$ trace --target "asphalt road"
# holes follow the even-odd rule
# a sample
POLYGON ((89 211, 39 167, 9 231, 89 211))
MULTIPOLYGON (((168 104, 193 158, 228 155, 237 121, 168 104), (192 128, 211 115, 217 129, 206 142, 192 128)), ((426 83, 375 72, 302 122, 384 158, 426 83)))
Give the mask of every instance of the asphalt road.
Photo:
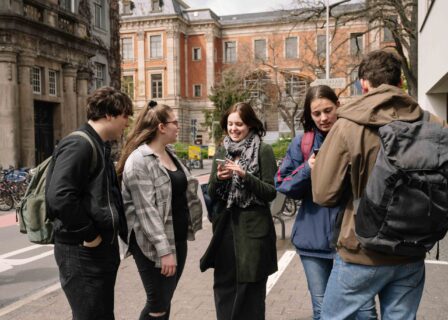
POLYGON ((1 308, 34 293, 59 281, 58 276, 58 272, 53 254, 53 246, 48 246, 34 245, 27 240, 26 235, 20 234, 17 225, 6 226, 0 227, 0 308, 1 308))

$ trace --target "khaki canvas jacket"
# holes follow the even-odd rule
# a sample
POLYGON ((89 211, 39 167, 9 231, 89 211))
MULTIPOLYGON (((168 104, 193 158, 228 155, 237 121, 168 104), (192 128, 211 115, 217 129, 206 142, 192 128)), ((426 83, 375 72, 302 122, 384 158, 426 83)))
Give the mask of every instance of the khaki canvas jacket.
MULTIPOLYGON (((316 158, 315 166, 312 172, 312 182, 313 198, 315 202, 323 206, 333 206, 339 203, 348 185, 344 180, 349 179, 351 184, 351 196, 347 204, 342 221, 341 230, 337 242, 337 251, 345 262, 367 265, 389 265, 410 262, 416 260, 407 257, 386 255, 362 248, 355 235, 355 214, 353 210, 353 198, 357 199, 361 197, 375 163, 380 144, 377 132, 378 128, 395 120, 410 122, 415 121, 422 117, 423 111, 415 100, 398 87, 387 85, 381 85, 352 103, 338 109, 338 119, 329 133, 316 158)), ((446 125, 443 121, 435 116, 431 115, 430 120, 446 125)))

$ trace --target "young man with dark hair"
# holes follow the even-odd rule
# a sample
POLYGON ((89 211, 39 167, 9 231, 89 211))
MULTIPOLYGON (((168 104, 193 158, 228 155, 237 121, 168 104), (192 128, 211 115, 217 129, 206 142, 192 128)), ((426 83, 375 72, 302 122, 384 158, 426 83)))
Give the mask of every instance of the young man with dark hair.
MULTIPOLYGON (((401 62, 394 53, 384 50, 379 50, 370 53, 363 59, 359 68, 359 76, 364 95, 360 99, 338 109, 338 119, 321 148, 312 172, 313 201, 324 206, 332 206, 338 204, 347 194, 347 183, 351 183, 351 193, 344 212, 339 236, 337 240, 337 253, 324 298, 321 319, 334 320, 350 318, 363 305, 378 294, 380 302, 382 319, 415 319, 423 290, 425 275, 424 256, 413 257, 385 254, 362 247, 355 234, 355 220, 354 199, 359 199, 363 194, 370 174, 374 166, 380 146, 378 128, 395 120, 413 122, 422 118, 423 111, 415 100, 401 90, 401 62)), ((432 115, 429 120, 443 124, 443 121, 432 115)))
POLYGON ((87 101, 87 123, 77 129, 81 134, 71 134, 62 139, 55 150, 47 178, 46 193, 47 210, 54 218, 55 244, 54 248, 56 261, 59 269, 61 285, 72 309, 73 319, 82 320, 105 319, 114 319, 114 287, 119 264, 118 235, 125 239, 127 233, 122 200, 114 167, 110 155, 110 142, 120 138, 128 124, 128 118, 132 113, 132 102, 127 95, 111 87, 103 87, 93 92, 87 101))

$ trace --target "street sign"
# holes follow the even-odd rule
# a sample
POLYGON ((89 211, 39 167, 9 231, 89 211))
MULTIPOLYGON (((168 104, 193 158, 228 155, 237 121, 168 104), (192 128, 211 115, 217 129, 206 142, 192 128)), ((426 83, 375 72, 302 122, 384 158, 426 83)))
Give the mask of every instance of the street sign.
POLYGON ((345 88, 346 84, 346 82, 345 78, 331 78, 329 79, 317 79, 311 83, 311 86, 324 85, 326 85, 332 88, 345 88))

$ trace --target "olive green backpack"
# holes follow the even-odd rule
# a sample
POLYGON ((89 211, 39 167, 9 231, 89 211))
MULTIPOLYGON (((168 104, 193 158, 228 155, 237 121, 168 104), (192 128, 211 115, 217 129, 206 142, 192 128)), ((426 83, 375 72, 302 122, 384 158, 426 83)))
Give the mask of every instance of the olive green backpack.
MULTIPOLYGON (((46 209, 45 196, 45 188, 48 170, 54 166, 53 156, 51 156, 35 167, 33 176, 22 200, 17 208, 17 216, 21 233, 27 234, 29 241, 38 244, 49 244, 54 243, 54 237, 53 222, 54 218, 49 215, 46 209)), ((93 150, 93 158, 90 173, 95 170, 97 163, 97 151, 93 141, 85 132, 79 131, 74 131, 69 135, 77 135, 82 137, 88 141, 91 145, 93 150)))

